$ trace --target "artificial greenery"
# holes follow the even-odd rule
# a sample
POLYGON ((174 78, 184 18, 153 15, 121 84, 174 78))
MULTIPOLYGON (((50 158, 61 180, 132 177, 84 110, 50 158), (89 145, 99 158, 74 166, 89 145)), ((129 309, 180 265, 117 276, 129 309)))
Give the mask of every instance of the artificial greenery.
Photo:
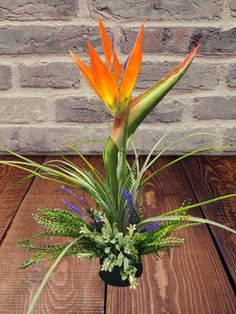
MULTIPOLYGON (((152 157, 153 149, 141 165, 140 159, 134 146, 134 160, 128 162, 126 156, 124 176, 118 170, 120 186, 118 201, 119 211, 113 207, 114 201, 107 180, 86 160, 88 170, 82 168, 66 159, 47 162, 41 165, 33 162, 30 165, 42 171, 36 172, 28 169, 32 175, 54 174, 54 169, 59 169, 63 179, 67 179, 67 183, 92 195, 97 208, 91 208, 82 196, 78 195, 71 189, 63 185, 62 189, 73 196, 78 205, 63 201, 69 210, 59 209, 38 209, 39 214, 33 214, 33 218, 46 230, 28 240, 18 242, 19 247, 35 254, 31 258, 21 265, 21 268, 25 268, 42 260, 56 259, 70 242, 54 244, 55 240, 61 237, 79 239, 64 255, 69 256, 75 255, 83 259, 89 259, 97 257, 102 260, 102 270, 112 271, 115 266, 119 266, 123 280, 128 279, 133 289, 137 283, 135 276, 137 269, 133 266, 140 260, 141 256, 148 254, 156 254, 184 244, 185 240, 176 236, 174 233, 181 228, 192 227, 205 222, 216 224, 213 222, 188 215, 188 210, 200 204, 184 204, 179 208, 151 219, 144 219, 142 196, 143 182, 152 179, 151 175, 147 176, 146 173, 149 168, 162 154, 152 157), (54 238, 53 244, 45 245, 41 242, 43 238, 54 238), (72 184, 70 178, 73 178, 73 182, 80 182, 79 185, 72 184), (81 188, 83 182, 85 189, 81 188)), ((228 195, 204 202, 206 204, 235 195, 228 195)), ((118 155, 118 169, 121 169, 123 162, 122 158, 123 154, 118 155)), ((156 170, 159 172, 167 168, 168 164, 156 170)), ((228 230, 232 230, 223 225, 217 224, 228 230)), ((19 167, 23 162, 18 162, 15 166, 19 167)), ((49 175, 48 180, 56 180, 49 175)), ((187 139, 185 137, 174 143, 187 139)), ((180 158, 188 157, 189 153, 180 158)), ((179 161, 178 157, 173 163, 179 161)), ((59 172, 54 175, 59 177, 59 172)), ((63 182, 57 179, 56 181, 63 182)))
MULTIPOLYGON (((70 256, 75 255, 83 259, 88 259, 98 257, 102 260, 102 270, 111 271, 118 265, 121 269, 121 275, 123 280, 128 279, 132 288, 135 288, 136 284, 135 274, 137 270, 134 266, 140 259, 141 256, 147 254, 158 254, 158 253, 180 245, 184 243, 184 239, 171 236, 172 232, 184 227, 196 225, 200 223, 195 223, 187 224, 185 218, 179 218, 173 221, 167 221, 161 224, 159 222, 138 229, 135 224, 130 224, 127 228, 127 232, 121 232, 115 224, 111 225, 105 215, 90 208, 87 216, 93 220, 89 223, 75 213, 60 209, 39 209, 40 214, 34 214, 33 218, 46 229, 46 232, 35 235, 30 239, 18 242, 18 246, 29 252, 33 252, 35 255, 21 265, 23 269, 42 260, 49 259, 56 259, 67 246, 70 243, 46 245, 37 242, 43 238, 58 237, 80 238, 80 241, 75 244, 66 252, 65 256, 70 256)), ((184 213, 185 209, 180 211, 184 213)), ((141 220, 137 219, 137 223, 141 220)))
POLYGON ((176 140, 160 151, 160 144, 174 131, 169 131, 161 137, 151 150, 142 164, 138 153, 131 140, 134 133, 145 118, 186 72, 198 51, 198 46, 175 68, 153 86, 137 97, 132 99, 132 92, 140 70, 142 55, 142 40, 145 26, 141 25, 134 47, 125 64, 123 71, 116 54, 113 45, 106 32, 101 20, 99 20, 99 27, 103 45, 106 63, 105 64, 88 42, 88 48, 90 59, 89 67, 72 52, 70 52, 77 65, 97 95, 104 103, 114 118, 111 134, 106 141, 103 153, 103 157, 105 173, 101 174, 81 153, 74 144, 69 147, 76 153, 86 166, 82 167, 72 162, 65 157, 40 164, 12 151, 5 147, 0 148, 18 158, 18 160, 1 160, 0 164, 12 166, 29 172, 28 179, 35 176, 61 184, 63 190, 74 197, 76 204, 71 203, 66 199, 62 199, 67 210, 59 208, 53 209, 42 208, 32 217, 46 230, 28 240, 21 241, 17 244, 34 255, 20 266, 24 268, 44 260, 55 260, 38 289, 27 312, 31 314, 38 298, 49 277, 63 256, 76 256, 82 259, 100 258, 102 271, 112 272, 118 266, 122 281, 129 281, 131 288, 135 288, 137 284, 136 274, 137 270, 137 264, 143 255, 159 253, 184 244, 184 239, 178 237, 175 232, 182 228, 193 227, 203 223, 208 223, 235 233, 232 229, 216 222, 192 216, 188 211, 192 208, 216 202, 236 195, 232 194, 222 196, 196 204, 184 204, 180 207, 155 217, 145 218, 142 201, 143 191, 145 184, 156 175, 168 167, 191 155, 211 150, 232 149, 232 146, 209 146, 198 149, 181 156, 150 173, 151 167, 165 152, 175 145, 193 137, 210 135, 205 133, 190 134, 176 140), (82 196, 76 194, 74 190, 81 191, 93 199, 95 206, 91 207, 82 196), (133 161, 127 161, 127 149, 133 146, 133 161), (122 70, 124 74, 120 80, 122 70), (63 242, 57 240, 62 238, 63 242))

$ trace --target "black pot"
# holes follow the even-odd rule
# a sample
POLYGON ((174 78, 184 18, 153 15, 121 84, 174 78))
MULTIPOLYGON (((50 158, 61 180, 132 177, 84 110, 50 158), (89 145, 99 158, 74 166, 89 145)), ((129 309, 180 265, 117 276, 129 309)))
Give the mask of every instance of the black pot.
MULTIPOLYGON (((113 270, 114 271, 108 272, 110 271, 104 271, 100 270, 99 273, 100 278, 107 284, 114 286, 121 287, 126 287, 130 285, 128 279, 124 280, 121 279, 121 273, 120 275, 121 267, 117 266, 115 266, 113 270)), ((134 266, 137 268, 137 273, 136 271, 135 277, 138 278, 142 275, 143 269, 141 259, 139 262, 133 265, 134 266)), ((100 265, 102 264, 102 260, 100 260, 100 265)))

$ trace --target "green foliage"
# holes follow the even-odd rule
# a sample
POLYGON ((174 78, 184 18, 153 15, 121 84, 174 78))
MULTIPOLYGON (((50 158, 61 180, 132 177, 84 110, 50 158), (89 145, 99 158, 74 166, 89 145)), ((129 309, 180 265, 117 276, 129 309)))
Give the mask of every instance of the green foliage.
POLYGON ((137 249, 134 244, 133 238, 135 233, 135 226, 128 227, 128 233, 125 235, 117 229, 116 225, 111 226, 108 220, 104 217, 104 225, 102 229, 101 236, 99 245, 103 247, 100 257, 102 261, 102 270, 111 272, 116 266, 120 267, 120 272, 122 280, 128 279, 132 288, 135 288, 137 282, 135 276, 137 270, 134 265, 139 261, 140 257, 139 253, 137 249))
POLYGON ((144 255, 147 254, 155 253, 166 250, 169 246, 174 247, 176 246, 184 243, 184 239, 179 238, 170 236, 171 234, 181 228, 185 222, 183 218, 175 221, 169 221, 162 223, 159 227, 152 231, 146 232, 140 232, 135 234, 135 244, 138 248, 139 252, 144 255))
MULTIPOLYGON (((65 210, 59 209, 39 209, 40 214, 34 214, 32 215, 36 222, 49 231, 32 236, 30 239, 18 242, 18 246, 22 248, 26 251, 35 253, 35 256, 31 258, 21 265, 21 268, 25 268, 40 261, 44 259, 56 259, 69 243, 47 245, 49 244, 38 243, 38 241, 44 238, 49 239, 50 237, 58 239, 58 238, 63 237, 78 238, 81 234, 81 229, 86 223, 82 218, 75 214, 65 210)), ((76 244, 68 249, 66 253, 67 256, 71 256, 76 255, 82 258, 92 258, 98 256, 99 252, 93 247, 93 243, 89 239, 81 238, 81 241, 76 244)))
POLYGON ((121 232, 115 224, 111 225, 106 216, 97 210, 89 209, 88 214, 93 221, 92 223, 88 223, 81 217, 73 213, 60 209, 44 209, 40 208, 38 214, 32 215, 36 222, 43 226, 47 231, 34 236, 28 240, 18 242, 18 246, 29 252, 34 253, 34 256, 29 259, 21 265, 21 269, 45 260, 56 259, 65 249, 70 242, 55 244, 55 239, 68 237, 80 240, 66 251, 65 256, 77 256, 83 259, 98 257, 102 260, 102 270, 108 271, 112 271, 116 266, 120 267, 121 276, 123 280, 128 279, 132 288, 135 288, 137 282, 135 276, 137 270, 135 265, 143 254, 154 254, 182 244, 184 240, 180 238, 169 236, 175 231, 184 226, 186 220, 182 218, 175 221, 167 221, 162 223, 158 228, 153 231, 147 232, 138 232, 136 225, 130 225, 127 229, 126 233, 121 232), (42 241, 45 237, 48 240, 46 244, 42 241), (52 239, 51 244, 47 244, 50 238, 52 239))
MULTIPOLYGON (((20 269, 24 269, 31 265, 35 264, 43 260, 49 260, 56 259, 60 254, 68 245, 69 243, 53 245, 49 245, 35 244, 29 243, 26 241, 20 241, 19 243, 18 241, 18 246, 22 248, 26 251, 33 252, 35 255, 22 264, 21 263, 20 269)), ((97 257, 96 252, 92 251, 91 249, 85 250, 81 244, 83 243, 79 243, 77 244, 76 244, 72 247, 66 252, 65 256, 81 256, 82 259, 97 257)))
MULTIPOLYGON (((113 168, 113 173, 110 178, 104 177, 82 156, 89 170, 83 169, 65 158, 61 160, 52 160, 41 165, 15 153, 12 153, 22 161, 0 161, 0 163, 26 170, 31 174, 27 177, 37 176, 73 187, 86 193, 95 201, 96 209, 88 208, 86 218, 81 217, 75 213, 60 209, 39 209, 39 213, 32 216, 46 231, 32 237, 31 239, 19 242, 18 246, 34 255, 21 265, 21 269, 45 260, 56 260, 63 255, 68 256, 77 256, 83 259, 98 257, 102 260, 102 269, 112 271, 116 266, 120 267, 121 276, 123 280, 128 279, 132 288, 136 286, 136 280, 135 275, 137 270, 135 265, 142 255, 159 253, 184 244, 184 239, 172 234, 182 228, 192 227, 202 223, 208 223, 235 233, 235 231, 218 223, 205 219, 191 216, 187 214, 188 210, 195 207, 209 204, 236 195, 232 194, 220 197, 197 204, 189 204, 152 218, 143 219, 142 209, 143 209, 142 199, 144 184, 156 174, 184 158, 201 150, 197 150, 178 158, 156 170, 153 174, 145 177, 145 175, 153 163, 167 150, 164 149, 152 159, 152 155, 162 141, 171 132, 167 132, 155 145, 141 167, 139 160, 139 155, 134 146, 134 160, 129 163, 123 151, 117 153, 117 169, 113 168), (132 208, 137 218, 137 222, 130 224, 128 219, 132 208), (150 224, 157 221, 161 223, 157 228, 148 230, 150 224), (117 179, 117 187, 111 187, 115 175, 117 179), (71 238, 78 240, 70 246, 71 238), (144 226, 148 228, 145 232, 141 231, 144 226), (121 192, 125 189, 128 197, 121 192), (59 241, 63 237, 63 243, 59 241)), ((179 139, 167 147, 169 147, 199 134, 192 134, 179 139)))
POLYGON ((82 218, 75 214, 66 210, 56 209, 50 210, 52 209, 39 209, 40 213, 40 215, 36 214, 33 214, 33 218, 40 224, 45 228, 49 229, 55 236, 67 236, 75 238, 79 236, 80 234, 80 228, 84 225, 84 221, 82 218))
MULTIPOLYGON (((24 269, 31 265, 36 264, 41 261, 43 260, 43 258, 46 254, 45 252, 41 251, 42 252, 37 252, 33 257, 27 260, 23 263, 21 264, 19 268, 22 269, 24 269)), ((20 244, 19 247, 21 247, 20 244)))

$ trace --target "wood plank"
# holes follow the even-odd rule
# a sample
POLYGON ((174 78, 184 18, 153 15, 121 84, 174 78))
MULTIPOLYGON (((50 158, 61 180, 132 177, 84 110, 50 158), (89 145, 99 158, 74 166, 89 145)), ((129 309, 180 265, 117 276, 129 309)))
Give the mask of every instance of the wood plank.
MULTIPOLYGON (((14 167, 9 167, 4 165, 0 165, 0 200, 1 198, 0 207, 0 243, 18 209, 33 180, 32 179, 22 182, 21 179, 26 176, 27 173, 20 169, 12 168, 14 167)), ((11 156, 0 156, 0 160, 19 160, 11 156)), ((44 157, 32 157, 32 161, 33 160, 39 163, 43 162, 44 157)))
MULTIPOLYGON (((210 198, 233 193, 236 193, 236 156, 216 157, 198 156, 200 157, 186 159, 183 164, 190 182, 195 192, 197 199, 200 201, 206 200, 210 198)), ((236 261, 235 257, 236 247, 236 236, 222 229, 216 227, 210 226, 214 238, 223 262, 226 268, 233 287, 236 292, 236 261)), ((236 198, 232 198, 217 203, 208 205, 202 208, 206 218, 217 221, 230 227, 236 229, 236 198)))
MULTIPOLYGON (((31 216, 37 207, 45 207, 49 208, 64 207, 61 201, 61 197, 67 197, 66 193, 61 191, 58 184, 36 178, 21 205, 16 215, 12 225, 0 249, 0 266, 1 270, 0 277, 0 313, 8 314, 9 313, 26 313, 29 303, 37 289, 47 270, 49 265, 48 263, 42 263, 24 270, 17 270, 18 266, 30 255, 17 248, 15 244, 18 240, 25 239, 42 229, 35 223, 31 216)), ((48 313, 52 314, 65 313, 102 313, 104 305, 104 284, 100 279, 98 275, 99 267, 97 259, 87 262, 80 261, 75 257, 65 257, 53 274, 41 296, 34 313, 48 313)), ((69 159, 77 162, 78 158, 74 157, 69 159)))
MULTIPOLYGON (((119 288, 108 286, 107 295, 106 313, 138 314, 149 313, 157 314, 162 313, 197 314, 201 313, 208 314, 232 314, 236 311, 234 295, 226 274, 219 258, 218 254, 208 230, 207 226, 202 225, 195 228, 182 230, 177 233, 187 239, 187 244, 180 248, 161 254, 161 260, 154 260, 151 256, 143 257, 144 269, 144 273, 136 290, 133 291, 128 288, 119 288)), ((185 199, 191 199, 195 202, 194 195, 184 171, 180 163, 160 173, 151 183, 147 185, 144 197, 144 204, 146 216, 150 217, 167 211, 179 207, 185 199)), ((170 160, 172 160, 166 157, 156 164, 153 170, 170 160)), ((201 216, 200 209, 195 209, 194 214, 201 216)))

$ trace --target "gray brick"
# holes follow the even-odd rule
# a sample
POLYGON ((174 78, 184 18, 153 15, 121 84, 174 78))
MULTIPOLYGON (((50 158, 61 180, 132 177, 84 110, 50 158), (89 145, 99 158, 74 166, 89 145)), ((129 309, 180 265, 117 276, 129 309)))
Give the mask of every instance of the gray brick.
POLYGON ((56 26, 36 25, 27 25, 15 26, 4 26, 0 27, 0 54, 13 54, 46 53, 58 53, 68 54, 69 48, 75 52, 84 53, 85 51, 87 56, 87 38, 89 38, 93 44, 95 48, 100 48, 101 44, 99 32, 97 27, 93 27, 82 25, 83 26, 73 25, 56 26))
MULTIPOLYGON (((236 146, 236 128, 228 128, 230 129, 226 129, 224 133, 224 145, 231 146, 236 146)), ((236 147, 232 148, 233 149, 229 151, 231 151, 236 152, 236 148, 234 148, 236 147)))
MULTIPOLYGON (((112 118, 108 111, 99 99, 83 97, 69 97, 65 98, 60 98, 56 100, 56 122, 68 122, 91 123, 96 123, 108 121, 111 122, 112 118)), ((176 122, 181 121, 183 113, 183 103, 179 101, 171 100, 163 100, 150 114, 145 120, 146 123, 163 122, 167 123, 170 122, 176 122)))
POLYGON ((13 98, 0 98, 0 123, 24 123, 39 122, 43 122, 46 118, 47 111, 47 107, 45 99, 34 97, 29 98, 23 97, 15 97, 13 98))
POLYGON ((232 17, 236 17, 236 4, 235 0, 229 0, 229 4, 231 15, 232 17))
POLYGON ((236 97, 231 97, 227 98, 218 96, 213 96, 215 97, 209 97, 195 98, 194 101, 194 105, 193 114, 194 118, 199 119, 236 119, 236 97))
POLYGON ((186 125, 185 129, 183 126, 180 130, 175 131, 169 140, 169 144, 175 142, 173 141, 177 141, 182 138, 192 134, 195 134, 195 136, 189 138, 171 147, 170 150, 174 153, 178 152, 178 151, 182 153, 187 152, 205 147, 213 145, 219 145, 219 136, 215 136, 215 135, 220 133, 221 132, 216 129, 214 130, 215 132, 214 136, 212 136, 212 128, 196 127, 192 126, 190 130, 186 125), (198 134, 200 133, 205 133, 203 134, 198 134), (210 134, 211 132, 211 135, 207 135, 210 134))
MULTIPOLYGON (((19 132, 20 128, 18 127, 8 127, 0 126, 0 145, 9 149, 13 151, 16 151, 18 146, 19 136, 19 132)), ((1 155, 4 151, 0 149, 0 150, 1 155)))
POLYGON ((200 47, 200 53, 207 55, 235 55, 236 47, 236 28, 230 28, 232 29, 225 30, 217 29, 197 30, 192 34, 191 39, 190 46, 192 46, 196 41, 199 37, 200 47))
POLYGON ((56 122, 76 122, 85 123, 104 122, 107 120, 111 120, 111 116, 108 112, 105 107, 99 99, 83 97, 69 97, 65 98, 60 98, 56 100, 56 122))
POLYGON ((12 74, 11 67, 7 65, 0 65, 0 90, 6 90, 10 88, 11 88, 12 84, 12 74))
POLYGON ((70 18, 76 15, 77 7, 77 0, 52 0, 48 1, 42 0, 16 0, 18 1, 1 0, 0 13, 0 20, 62 20, 70 18))
POLYGON ((236 64, 232 64, 232 65, 230 64, 228 68, 228 73, 226 77, 227 81, 227 85, 230 87, 236 87, 236 64))
POLYGON ((127 0, 123 1, 103 0, 89 0, 91 15, 104 16, 115 19, 134 19, 139 21, 141 16, 146 16, 150 19, 159 20, 178 20, 176 19, 189 20, 195 19, 210 20, 217 19, 221 17, 223 9, 223 0, 198 0, 194 1, 188 0, 177 1, 169 0, 137 0, 133 1, 127 0))
POLYGON ((73 153, 72 149, 68 147, 68 144, 74 143, 82 153, 97 153, 102 151, 104 146, 104 142, 107 132, 107 128, 103 125, 90 124, 88 125, 78 125, 74 127, 68 126, 39 126, 9 127, 0 127, 0 143, 4 146, 12 149, 20 153, 35 154, 46 154, 50 153, 54 154, 63 153, 72 155, 73 153))
MULTIPOLYGON (((69 154, 73 154, 70 148, 67 147, 68 143, 75 143, 82 153, 93 154, 101 153, 104 147, 104 140, 109 132, 105 124, 82 124, 84 125, 68 126, 42 126, 6 127, 0 126, 0 143, 4 146, 23 154, 38 154, 36 153, 45 154, 51 153, 54 154, 62 153, 69 154)), ((142 150, 143 153, 147 153, 166 131, 163 127, 147 124, 143 124, 134 137, 135 144, 138 150, 142 150)), ((215 132, 218 136, 199 135, 169 148, 164 154, 179 154, 205 146, 214 145, 219 145, 219 136, 222 130, 215 130, 215 132)), ((212 129, 200 128, 194 128, 194 126, 190 132, 189 126, 182 126, 181 130, 175 131, 171 134, 162 142, 157 151, 158 152, 182 137, 193 133, 202 132, 212 132, 212 129)), ((221 152, 213 152, 214 154, 221 152)))
MULTIPOLYGON (((204 134, 197 134, 199 135, 192 136, 187 139, 172 146, 168 148, 165 152, 165 154, 176 155, 182 154, 190 151, 212 145, 220 145, 219 140, 219 136, 212 136, 204 134)), ((156 127, 145 124, 134 134, 134 142, 137 149, 142 151, 142 153, 148 153, 152 149, 154 145, 166 132, 170 130, 168 127, 165 131, 163 127, 158 126, 156 127)), ((158 153, 180 139, 189 135, 199 133, 212 133, 212 129, 204 128, 192 127, 191 131, 187 125, 182 125, 181 128, 173 130, 160 144, 155 152, 158 153)), ((215 134, 220 134, 220 130, 215 130, 215 134)))
MULTIPOLYGON (((194 31, 194 28, 181 27, 177 28, 170 27, 170 28, 157 27, 153 29, 148 27, 146 27, 144 35, 143 44, 143 53, 185 53, 188 51, 190 39, 194 31)), ((137 31, 132 30, 128 30, 124 29, 122 33, 121 41, 120 43, 122 52, 127 53, 131 51, 137 36, 137 31)))
POLYGON ((80 84, 79 75, 80 77, 79 71, 74 63, 67 63, 53 62, 51 63, 41 63, 37 65, 30 65, 22 64, 20 65, 21 85, 23 87, 28 87, 43 88, 47 87, 58 88, 78 88, 80 84))
MULTIPOLYGON (((199 53, 206 55, 234 55, 236 50, 236 43, 235 39, 236 35, 236 28, 225 30, 218 28, 208 28, 180 27, 176 28, 170 27, 168 28, 158 27, 154 29, 150 28, 146 28, 143 43, 143 53, 165 53, 169 54, 176 53, 186 53, 194 48, 197 42, 201 43, 199 53)), ((131 51, 137 35, 137 32, 133 30, 123 30, 120 44, 122 52, 127 53, 131 51)))
POLYGON ((157 106, 148 116, 144 121, 144 123, 149 123, 162 122, 167 123, 174 122, 178 122, 182 120, 183 114, 184 105, 181 101, 173 100, 167 99, 169 100, 163 99, 157 106))
POLYGON ((177 19, 188 20, 196 19, 209 20, 218 19, 221 17, 223 9, 223 0, 209 0, 207 1, 203 0, 199 0, 195 1, 189 0, 176 1, 168 0, 155 0, 154 3, 154 9, 156 12, 155 17, 157 18, 169 20, 177 19))
MULTIPOLYGON (((206 90, 215 88, 218 84, 218 79, 216 73, 217 73, 217 69, 216 65, 211 64, 205 65, 207 64, 195 64, 193 63, 180 81, 178 82, 173 90, 185 90, 189 91, 198 89, 201 90, 206 90)), ((159 62, 155 63, 147 62, 143 62, 140 73, 137 83, 137 88, 147 88, 151 86, 160 79, 164 76, 175 67, 179 63, 173 62, 159 62)))

